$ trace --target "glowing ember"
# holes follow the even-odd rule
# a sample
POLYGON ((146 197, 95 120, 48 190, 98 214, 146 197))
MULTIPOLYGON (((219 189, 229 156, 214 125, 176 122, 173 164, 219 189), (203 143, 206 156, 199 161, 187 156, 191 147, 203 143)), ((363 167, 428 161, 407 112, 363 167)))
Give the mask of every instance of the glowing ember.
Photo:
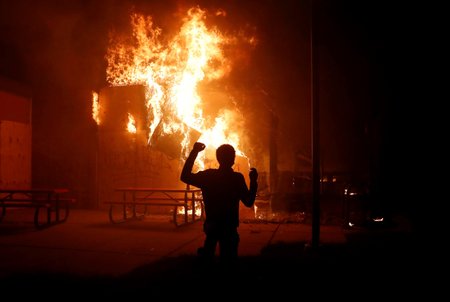
MULTIPOLYGON (((138 84, 145 86, 148 115, 148 141, 150 145, 156 141, 153 136, 175 135, 181 137, 180 142, 181 153, 185 158, 193 145, 192 130, 201 134, 196 139, 206 144, 207 148, 203 155, 213 154, 212 150, 224 143, 231 143, 235 148, 239 156, 247 157, 240 149, 240 136, 237 132, 230 130, 243 118, 238 112, 225 108, 216 111, 216 116, 204 116, 204 104, 197 90, 199 84, 219 79, 231 71, 231 61, 223 55, 223 47, 232 43, 236 43, 236 39, 222 34, 215 28, 208 28, 205 23, 206 12, 197 6, 188 10, 178 33, 171 39, 165 39, 166 44, 162 42, 162 30, 153 26, 153 18, 135 14, 131 15, 132 37, 122 38, 115 36, 111 37, 111 46, 108 50, 107 59, 108 63, 107 72, 107 81, 114 86, 118 86, 138 84)), ((215 15, 226 16, 225 12, 221 11, 215 15)), ((249 39, 247 43, 253 43, 255 39, 249 39)))
MULTIPOLYGON (((202 210, 201 205, 196 205, 195 208, 195 213, 196 219, 201 217, 202 213, 202 210)), ((186 214, 185 213, 185 208, 181 206, 179 207, 177 207, 177 214, 182 215, 186 214)), ((187 212, 190 217, 192 216, 192 209, 188 209, 187 212)))

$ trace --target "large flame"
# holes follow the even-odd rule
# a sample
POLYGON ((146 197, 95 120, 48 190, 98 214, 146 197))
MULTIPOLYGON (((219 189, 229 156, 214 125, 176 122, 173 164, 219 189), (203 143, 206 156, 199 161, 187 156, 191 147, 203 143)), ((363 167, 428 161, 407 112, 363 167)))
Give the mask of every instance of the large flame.
POLYGON ((162 29, 154 27, 152 18, 137 14, 131 14, 131 23, 134 37, 127 39, 122 39, 117 36, 111 36, 111 46, 108 50, 107 59, 108 63, 107 72, 107 80, 111 85, 116 86, 139 84, 145 86, 146 92, 146 106, 148 110, 149 130, 148 143, 151 144, 153 135, 169 135, 175 133, 182 134, 181 149, 183 157, 187 155, 193 142, 189 136, 189 130, 193 129, 201 134, 198 140, 206 144, 208 150, 214 149, 225 142, 231 144, 237 149, 237 155, 247 157, 240 149, 239 134, 230 130, 230 121, 235 120, 238 113, 225 109, 220 111, 216 117, 205 117, 202 108, 204 104, 197 90, 199 83, 218 79, 229 73, 231 69, 231 61, 224 56, 223 47, 228 44, 235 43, 235 39, 223 35, 215 28, 208 28, 205 23, 206 12, 198 7, 194 7, 188 10, 179 31, 166 45, 162 43, 162 29), (157 127, 159 132, 155 134, 157 127))

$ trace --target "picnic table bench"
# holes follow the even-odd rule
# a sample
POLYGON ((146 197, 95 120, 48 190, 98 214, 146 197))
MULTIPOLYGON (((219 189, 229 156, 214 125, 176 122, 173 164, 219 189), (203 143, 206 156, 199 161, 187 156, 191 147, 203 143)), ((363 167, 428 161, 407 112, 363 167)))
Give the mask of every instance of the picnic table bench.
POLYGON ((110 206, 109 213, 109 218, 112 223, 120 223, 131 220, 137 219, 141 219, 150 213, 148 209, 149 206, 167 206, 172 207, 173 223, 178 226, 203 219, 203 214, 204 208, 200 189, 192 189, 188 188, 184 189, 162 188, 130 187, 125 187, 121 188, 117 188, 116 191, 122 193, 122 199, 117 201, 108 201, 104 203, 110 206), (121 208, 119 215, 115 214, 114 208, 119 205, 121 208), (182 222, 178 221, 182 215, 182 222))
POLYGON ((70 205, 76 201, 72 198, 67 198, 66 195, 70 190, 63 188, 58 188, 40 189, 0 189, 0 206, 1 210, 0 217, 0 223, 6 215, 7 209, 34 208, 34 224, 37 229, 42 229, 55 224, 61 223, 66 221, 69 215, 70 205))

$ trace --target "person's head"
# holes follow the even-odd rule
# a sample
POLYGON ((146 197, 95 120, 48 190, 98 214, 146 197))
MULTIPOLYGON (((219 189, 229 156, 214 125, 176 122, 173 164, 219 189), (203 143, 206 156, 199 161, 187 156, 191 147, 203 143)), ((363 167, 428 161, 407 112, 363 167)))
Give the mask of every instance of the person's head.
POLYGON ((226 144, 222 144, 224 145, 219 146, 216 151, 216 157, 221 167, 231 167, 234 165, 235 157, 235 150, 232 145, 226 144))

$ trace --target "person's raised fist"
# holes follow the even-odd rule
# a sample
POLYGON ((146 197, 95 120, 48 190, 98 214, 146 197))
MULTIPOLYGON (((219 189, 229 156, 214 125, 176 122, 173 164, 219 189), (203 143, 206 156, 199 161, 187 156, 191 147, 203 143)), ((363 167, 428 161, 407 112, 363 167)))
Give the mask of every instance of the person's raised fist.
POLYGON ((250 181, 257 181, 258 175, 257 169, 255 168, 251 168, 249 173, 250 181))
POLYGON ((204 144, 200 142, 195 142, 193 147, 193 151, 198 153, 199 152, 203 151, 205 148, 205 144, 204 144))

